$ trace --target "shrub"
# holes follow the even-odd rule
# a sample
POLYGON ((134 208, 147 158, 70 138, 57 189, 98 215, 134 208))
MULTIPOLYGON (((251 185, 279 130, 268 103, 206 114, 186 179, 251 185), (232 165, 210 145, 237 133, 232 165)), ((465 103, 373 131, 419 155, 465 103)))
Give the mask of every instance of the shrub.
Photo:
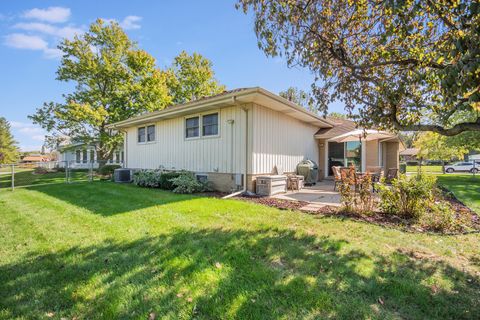
POLYGON ((380 207, 384 212, 398 215, 407 218, 413 218, 417 219, 422 216, 433 201, 436 178, 432 176, 421 174, 411 178, 401 174, 398 178, 393 180, 391 187, 381 184, 379 185, 380 207))
POLYGON ((34 174, 46 174, 48 173, 48 169, 44 167, 42 167, 38 166, 40 167, 35 167, 34 172, 34 174))
POLYGON ((101 175, 107 176, 111 176, 114 172, 115 169, 121 168, 121 166, 116 164, 113 164, 109 165, 104 165, 99 168, 98 173, 101 175))
POLYGON ((136 171, 133 176, 133 183, 138 186, 143 187, 157 188, 160 187, 160 183, 162 172, 159 170, 139 170, 141 171, 136 171))
POLYGON ((183 173, 178 171, 174 171, 168 172, 169 171, 165 171, 160 175, 159 182, 159 188, 166 190, 172 190, 175 188, 171 180, 178 177, 183 173))
POLYGON ((355 173, 355 168, 352 167, 348 171, 343 169, 341 173, 342 177, 342 182, 339 186, 339 190, 343 210, 352 213, 359 212, 357 213, 367 214, 373 211, 374 203, 374 198, 372 192, 372 179, 371 175, 367 173, 358 184, 354 190, 356 180, 355 173))
POLYGON ((456 219, 455 213, 450 204, 444 200, 440 202, 432 204, 421 218, 421 224, 426 228, 433 231, 443 231, 441 232, 449 231, 453 231, 459 227, 459 224, 456 219))
POLYGON ((197 180, 193 172, 184 171, 179 173, 181 174, 177 177, 170 179, 171 182, 174 187, 173 192, 178 193, 188 194, 207 191, 208 189, 207 185, 197 180))

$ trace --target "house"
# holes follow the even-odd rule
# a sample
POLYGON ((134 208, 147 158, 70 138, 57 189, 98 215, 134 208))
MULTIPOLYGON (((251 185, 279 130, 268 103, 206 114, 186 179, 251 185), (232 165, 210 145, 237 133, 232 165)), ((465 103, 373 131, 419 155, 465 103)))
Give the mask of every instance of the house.
POLYGON ((399 139, 396 135, 390 133, 386 139, 369 141, 340 143, 335 141, 336 137, 356 129, 353 121, 323 118, 281 97, 259 87, 230 90, 214 96, 167 108, 163 110, 144 114, 109 125, 110 129, 118 130, 124 133, 125 167, 135 169, 148 169, 161 168, 177 170, 182 169, 192 171, 210 181, 218 191, 231 191, 246 188, 253 191, 256 177, 260 175, 271 174, 275 167, 280 168, 285 172, 295 172, 297 164, 302 160, 309 159, 319 164, 319 179, 329 178, 331 174, 331 166, 338 164, 344 165, 357 164, 359 170, 365 171, 367 166, 382 166, 386 168, 398 168, 399 139))
POLYGON ((419 150, 416 148, 407 148, 400 152, 400 161, 416 161, 419 150))
POLYGON ((45 162, 50 161, 49 157, 45 155, 39 154, 31 154, 24 156, 21 160, 22 163, 30 163, 45 162))
MULTIPOLYGON (((98 168, 99 166, 95 144, 72 143, 68 143, 68 144, 60 146, 57 148, 59 167, 66 167, 68 164, 68 167, 73 168, 79 169, 98 168)), ((123 165, 124 160, 124 156, 123 145, 111 155, 113 156, 108 160, 107 164, 116 164, 123 165)))

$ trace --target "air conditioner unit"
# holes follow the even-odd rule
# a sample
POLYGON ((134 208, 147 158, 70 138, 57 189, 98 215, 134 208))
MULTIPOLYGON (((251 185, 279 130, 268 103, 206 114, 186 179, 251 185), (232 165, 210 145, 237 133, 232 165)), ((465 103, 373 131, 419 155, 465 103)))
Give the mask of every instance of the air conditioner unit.
POLYGON ((274 195, 280 193, 285 193, 287 190, 287 177, 283 175, 272 175, 268 176, 258 176, 256 179, 256 194, 264 196, 269 196, 274 195))
POLYGON ((114 181, 118 183, 128 183, 132 182, 133 174, 131 169, 124 168, 114 169, 114 181))

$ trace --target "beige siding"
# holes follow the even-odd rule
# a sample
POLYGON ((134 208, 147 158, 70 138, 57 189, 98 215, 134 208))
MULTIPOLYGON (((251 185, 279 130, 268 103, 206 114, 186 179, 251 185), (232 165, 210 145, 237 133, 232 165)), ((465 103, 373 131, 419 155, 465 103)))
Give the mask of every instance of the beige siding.
POLYGON ((126 158, 128 168, 147 168, 152 169, 162 166, 168 169, 183 169, 198 172, 243 173, 245 162, 245 113, 240 107, 229 107, 219 110, 219 137, 202 137, 194 139, 184 139, 184 117, 163 120, 156 123, 156 141, 152 143, 141 144, 137 143, 137 127, 132 127, 127 130, 126 158), (234 124, 229 124, 227 120, 234 120, 234 124))
POLYGON ((387 170, 391 168, 399 168, 399 143, 397 142, 386 142, 384 143, 385 155, 385 167, 387 170))
POLYGON ((275 165, 282 166, 285 172, 294 172, 298 163, 302 160, 307 159, 318 161, 318 146, 313 135, 318 131, 318 127, 307 124, 288 116, 288 115, 257 105, 253 107, 253 126, 252 157, 252 174, 262 174, 271 173, 275 165))
POLYGON ((379 146, 379 141, 377 140, 373 140, 371 141, 367 141, 366 144, 366 167, 371 166, 378 166, 379 164, 379 158, 378 154, 379 146))
POLYGON ((328 142, 327 143, 325 139, 320 139, 319 141, 318 139, 319 153, 318 165, 319 169, 319 180, 321 180, 325 178, 326 176, 325 169, 326 163, 326 153, 325 155, 326 149, 326 145, 328 142))

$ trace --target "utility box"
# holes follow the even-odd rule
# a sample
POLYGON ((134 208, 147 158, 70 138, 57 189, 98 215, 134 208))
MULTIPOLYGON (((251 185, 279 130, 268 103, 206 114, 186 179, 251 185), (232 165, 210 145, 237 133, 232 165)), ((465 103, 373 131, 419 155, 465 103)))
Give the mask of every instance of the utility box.
POLYGON ((283 175, 270 175, 268 176, 258 176, 256 179, 256 194, 264 196, 269 196, 281 193, 285 193, 287 190, 287 177, 283 175))

